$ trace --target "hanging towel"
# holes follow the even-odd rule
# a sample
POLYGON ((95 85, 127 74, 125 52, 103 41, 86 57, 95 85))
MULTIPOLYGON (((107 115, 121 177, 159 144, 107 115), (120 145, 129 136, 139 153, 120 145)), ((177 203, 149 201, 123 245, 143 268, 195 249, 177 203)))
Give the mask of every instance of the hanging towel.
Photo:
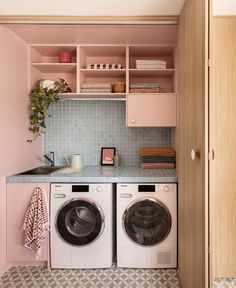
POLYGON ((37 258, 40 256, 42 249, 42 245, 48 233, 49 229, 49 219, 48 206, 47 199, 45 193, 41 188, 37 187, 34 191, 30 202, 27 208, 22 229, 25 231, 24 246, 30 249, 35 253, 37 258))

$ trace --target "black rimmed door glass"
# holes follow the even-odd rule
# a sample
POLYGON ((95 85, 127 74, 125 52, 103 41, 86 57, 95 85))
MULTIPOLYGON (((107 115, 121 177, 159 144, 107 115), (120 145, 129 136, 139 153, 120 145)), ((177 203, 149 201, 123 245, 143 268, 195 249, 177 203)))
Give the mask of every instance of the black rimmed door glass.
POLYGON ((145 246, 155 245, 163 241, 168 235, 170 231, 171 227, 171 217, 169 212, 165 206, 161 203, 155 200, 146 199, 133 204, 126 212, 124 218, 124 227, 127 234, 135 243, 145 246))
POLYGON ((70 202, 61 209, 58 215, 56 222, 57 229, 61 237, 68 243, 79 246, 86 245, 94 241, 99 235, 103 226, 103 221, 102 216, 99 210, 95 204, 87 201, 77 199, 79 200, 74 200, 70 202))

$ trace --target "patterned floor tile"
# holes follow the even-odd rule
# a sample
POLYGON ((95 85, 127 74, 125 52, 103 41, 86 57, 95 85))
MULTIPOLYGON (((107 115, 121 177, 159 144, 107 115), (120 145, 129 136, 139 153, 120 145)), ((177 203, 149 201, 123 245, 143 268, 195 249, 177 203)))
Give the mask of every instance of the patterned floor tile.
MULTIPOLYGON (((136 269, 118 268, 114 266, 112 268, 106 269, 66 270, 58 269, 50 271, 42 267, 11 267, 0 279, 0 287, 3 288, 76 288, 180 288, 177 271, 174 269, 136 269)), ((221 288, 226 286, 218 286, 221 288)))
POLYGON ((235 288, 236 286, 236 278, 216 278, 215 280, 214 278, 213 284, 213 288, 235 288))

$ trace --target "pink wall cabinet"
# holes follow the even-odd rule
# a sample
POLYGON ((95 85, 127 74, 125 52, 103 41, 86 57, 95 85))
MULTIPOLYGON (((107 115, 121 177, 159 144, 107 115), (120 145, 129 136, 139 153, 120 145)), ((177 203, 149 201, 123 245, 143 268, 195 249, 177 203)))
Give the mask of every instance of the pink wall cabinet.
POLYGON ((176 68, 175 45, 130 45, 129 50, 129 70, 128 79, 129 87, 127 92, 126 119, 126 125, 129 127, 176 127, 177 102, 176 87, 176 68))
POLYGON ((46 240, 43 245, 43 250, 41 256, 37 261, 35 254, 28 249, 24 247, 23 243, 24 239, 24 231, 21 229, 27 207, 31 199, 33 191, 37 187, 42 187, 49 198, 49 191, 50 187, 49 183, 11 183, 7 185, 7 260, 10 264, 11 262, 48 261, 48 241, 46 240))
POLYGON ((172 93, 168 94, 164 94, 160 93, 161 94, 128 94, 127 98, 126 119, 126 125, 129 127, 176 127, 177 118, 176 107, 176 94, 172 93))

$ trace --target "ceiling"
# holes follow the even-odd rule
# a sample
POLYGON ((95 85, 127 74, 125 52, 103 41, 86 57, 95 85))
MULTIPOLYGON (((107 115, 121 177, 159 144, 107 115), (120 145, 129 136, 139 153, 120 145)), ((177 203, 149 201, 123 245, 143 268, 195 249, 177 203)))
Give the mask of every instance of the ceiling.
POLYGON ((1 2, 0 15, 48 15, 85 16, 129 16, 152 15, 179 15, 184 4, 185 0, 129 0, 124 1, 110 0, 88 0, 84 1, 72 0, 50 0, 52 1, 44 0, 39 1, 25 0, 10 0, 1 2))

